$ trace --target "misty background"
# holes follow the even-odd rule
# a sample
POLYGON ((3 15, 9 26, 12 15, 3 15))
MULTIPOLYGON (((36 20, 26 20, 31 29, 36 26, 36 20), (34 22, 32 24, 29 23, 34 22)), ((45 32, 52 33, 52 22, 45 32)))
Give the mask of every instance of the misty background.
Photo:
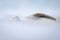
POLYGON ((0 40, 60 40, 60 0, 0 0, 0 40), (25 17, 35 13, 37 13, 40 12, 56 17, 57 21, 53 21, 47 20, 46 19, 35 21, 34 19, 33 21, 29 20, 27 21, 26 19, 26 21, 22 19, 25 17), (19 18, 18 20, 16 17, 17 15, 19 18))

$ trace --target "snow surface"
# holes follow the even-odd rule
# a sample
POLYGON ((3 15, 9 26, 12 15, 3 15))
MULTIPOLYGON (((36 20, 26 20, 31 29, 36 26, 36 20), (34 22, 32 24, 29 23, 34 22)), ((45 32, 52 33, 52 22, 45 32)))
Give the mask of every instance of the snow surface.
POLYGON ((6 16, 8 15, 0 15, 0 40, 60 40, 60 17, 56 17, 57 20, 55 21, 47 19, 36 19, 38 20, 31 19, 32 17, 30 19, 27 15, 27 19, 25 16, 25 20, 20 18, 20 16, 17 21, 16 16, 10 15, 6 16))
POLYGON ((0 0, 0 40, 60 40, 60 0, 0 0), (44 13, 48 15, 54 16, 57 20, 55 21, 47 19, 41 19, 35 20, 31 17, 33 16, 29 16, 32 14, 37 13, 40 12, 44 13), (18 17, 19 18, 16 17, 17 15, 18 17))

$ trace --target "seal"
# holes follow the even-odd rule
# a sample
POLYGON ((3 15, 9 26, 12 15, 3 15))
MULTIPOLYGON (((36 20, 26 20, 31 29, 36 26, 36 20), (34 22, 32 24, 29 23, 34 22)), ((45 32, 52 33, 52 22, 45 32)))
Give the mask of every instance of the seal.
POLYGON ((55 21, 57 20, 53 17, 48 15, 47 15, 43 13, 37 13, 32 15, 35 17, 40 18, 46 18, 51 19, 55 21))

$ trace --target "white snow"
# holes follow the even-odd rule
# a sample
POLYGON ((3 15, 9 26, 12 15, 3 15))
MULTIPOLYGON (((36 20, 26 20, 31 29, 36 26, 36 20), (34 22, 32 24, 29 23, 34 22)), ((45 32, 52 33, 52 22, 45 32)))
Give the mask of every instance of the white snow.
POLYGON ((60 2, 57 0, 0 0, 0 40, 60 40, 60 14, 59 16, 60 12, 60 5, 59 7, 60 2), (53 16, 58 20, 55 21, 47 19, 37 19, 39 20, 33 19, 33 17, 29 15, 39 12, 41 12, 46 14, 49 15, 53 16), (18 16, 18 18, 15 17, 18 16))
POLYGON ((10 15, 6 16, 7 15, 1 15, 0 20, 1 20, 0 23, 0 40, 56 40, 60 39, 60 23, 59 19, 60 21, 59 17, 56 17, 57 21, 55 21, 47 19, 38 19, 36 20, 25 18, 26 20, 19 19, 19 20, 20 21, 16 20, 15 16, 10 15))

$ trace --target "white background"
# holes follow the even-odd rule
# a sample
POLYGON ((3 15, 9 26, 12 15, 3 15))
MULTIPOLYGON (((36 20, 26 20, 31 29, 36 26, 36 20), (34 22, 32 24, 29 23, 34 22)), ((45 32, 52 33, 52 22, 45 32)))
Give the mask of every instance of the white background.
POLYGON ((0 0, 0 40, 60 40, 60 16, 59 18, 60 14, 60 2, 59 4, 60 0, 0 0), (57 21, 53 21, 45 19, 37 20, 38 21, 34 20, 33 21, 29 19, 27 20, 22 19, 25 18, 25 17, 30 15, 34 13, 38 13, 36 12, 41 12, 49 15, 54 16, 56 17, 57 21), (18 21, 15 17, 15 16, 19 16, 19 17, 18 21))

